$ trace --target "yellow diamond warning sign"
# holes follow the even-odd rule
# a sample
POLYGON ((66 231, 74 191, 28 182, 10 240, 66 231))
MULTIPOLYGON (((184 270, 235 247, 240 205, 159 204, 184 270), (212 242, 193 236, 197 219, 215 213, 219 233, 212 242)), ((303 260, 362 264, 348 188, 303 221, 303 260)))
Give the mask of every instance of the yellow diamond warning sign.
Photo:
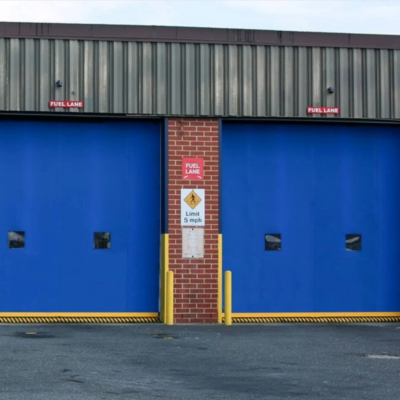
POLYGON ((188 226, 192 227, 197 226, 205 226, 205 190, 203 189, 181 188, 181 226, 188 226))
POLYGON ((196 208, 196 207, 202 200, 197 193, 193 190, 184 198, 184 200, 192 209, 196 208))

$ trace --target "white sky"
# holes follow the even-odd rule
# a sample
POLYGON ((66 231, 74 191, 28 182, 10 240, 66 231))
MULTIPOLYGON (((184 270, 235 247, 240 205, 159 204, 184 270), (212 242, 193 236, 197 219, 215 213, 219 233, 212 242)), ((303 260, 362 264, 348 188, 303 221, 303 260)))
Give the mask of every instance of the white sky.
POLYGON ((0 0, 0 21, 33 22, 81 23, 190 26, 259 29, 338 32, 356 33, 400 34, 400 0, 386 1, 346 1, 338 0, 334 1, 316 0, 307 1, 297 0, 288 1, 284 0, 232 1, 204 0, 200 1, 184 0, 156 0, 138 1, 124 0, 97 1, 91 0, 59 1, 52 0, 42 1, 29 0, 23 1, 14 0, 10 1, 0 0))

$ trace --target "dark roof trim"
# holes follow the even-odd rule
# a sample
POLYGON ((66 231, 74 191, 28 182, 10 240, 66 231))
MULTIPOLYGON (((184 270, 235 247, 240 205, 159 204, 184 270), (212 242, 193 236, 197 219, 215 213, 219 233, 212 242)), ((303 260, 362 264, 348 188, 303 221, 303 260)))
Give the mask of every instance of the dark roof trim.
POLYGON ((229 29, 175 27, 151 26, 104 25, 76 24, 32 23, 10 23, 2 22, 0 26, 0 38, 31 38, 54 39, 97 40, 120 41, 152 42, 187 43, 243 44, 262 45, 295 46, 335 47, 352 48, 400 49, 400 36, 386 35, 296 32, 259 30, 229 29))

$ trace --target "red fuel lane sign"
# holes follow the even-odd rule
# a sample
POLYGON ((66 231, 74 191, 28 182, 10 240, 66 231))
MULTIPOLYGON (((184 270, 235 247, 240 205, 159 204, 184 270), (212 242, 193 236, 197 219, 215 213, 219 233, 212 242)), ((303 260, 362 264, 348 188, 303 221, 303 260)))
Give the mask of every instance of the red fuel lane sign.
POLYGON ((72 101, 70 100, 66 101, 53 100, 49 101, 49 108, 84 108, 84 101, 72 101))
POLYGON ((307 107, 307 114, 340 114, 340 108, 338 107, 307 107))
POLYGON ((183 158, 182 163, 182 179, 189 180, 203 180, 204 178, 204 162, 203 158, 183 158))

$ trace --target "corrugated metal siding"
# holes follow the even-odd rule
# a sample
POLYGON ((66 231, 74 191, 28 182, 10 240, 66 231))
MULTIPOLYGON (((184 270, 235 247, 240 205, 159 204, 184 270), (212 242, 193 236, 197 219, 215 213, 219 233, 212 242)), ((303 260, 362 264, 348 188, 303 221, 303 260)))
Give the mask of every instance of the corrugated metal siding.
MULTIPOLYGON (((49 111, 48 100, 85 100, 85 109, 78 112, 103 113, 116 113, 145 115, 262 117, 269 116, 306 116, 306 106, 341 106, 341 118, 400 118, 400 50, 389 50, 294 47, 205 44, 150 43, 35 39, 0 39, 0 110, 15 111, 49 111), (60 78, 64 83, 63 88, 57 88, 55 83, 60 78), (335 93, 331 95, 326 92, 329 86, 335 87, 335 93)), ((52 111, 71 112, 75 111, 58 109, 52 111)))

